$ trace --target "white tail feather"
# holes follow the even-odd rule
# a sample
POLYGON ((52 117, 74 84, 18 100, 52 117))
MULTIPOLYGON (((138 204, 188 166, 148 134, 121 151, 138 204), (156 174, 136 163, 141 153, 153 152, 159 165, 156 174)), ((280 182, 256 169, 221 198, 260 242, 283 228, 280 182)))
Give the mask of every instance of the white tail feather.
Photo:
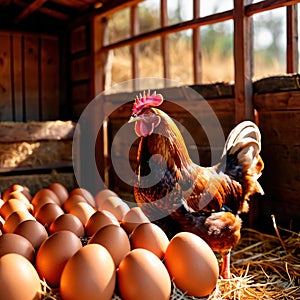
POLYGON ((223 159, 226 155, 236 155, 237 159, 237 164, 242 167, 243 178, 240 178, 243 182, 245 190, 245 200, 252 194, 257 192, 263 194, 263 190, 261 186, 256 180, 261 176, 261 172, 263 168, 263 162, 259 154, 261 150, 261 135, 259 129, 256 124, 250 121, 244 121, 237 125, 230 133, 225 144, 224 150, 222 156, 223 159))

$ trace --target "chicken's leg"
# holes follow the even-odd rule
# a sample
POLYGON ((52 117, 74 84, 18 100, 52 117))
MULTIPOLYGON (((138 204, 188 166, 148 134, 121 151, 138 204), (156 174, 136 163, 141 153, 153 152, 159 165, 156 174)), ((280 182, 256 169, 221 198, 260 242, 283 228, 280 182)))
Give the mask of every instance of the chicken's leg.
POLYGON ((228 251, 221 252, 222 257, 223 261, 222 263, 221 274, 220 274, 222 278, 226 279, 230 279, 231 278, 230 267, 230 250, 228 251))

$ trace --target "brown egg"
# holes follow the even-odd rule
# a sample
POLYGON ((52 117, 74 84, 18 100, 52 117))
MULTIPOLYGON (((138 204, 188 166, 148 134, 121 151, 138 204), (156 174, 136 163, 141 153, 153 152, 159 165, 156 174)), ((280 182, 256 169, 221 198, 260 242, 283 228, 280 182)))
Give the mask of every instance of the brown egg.
POLYGON ((186 291, 187 295, 198 297, 206 297, 215 289, 219 274, 219 269, 218 262, 214 253, 205 241, 195 234, 187 232, 181 232, 174 236, 171 240, 167 248, 164 259, 167 268, 176 286, 182 291, 186 291))
POLYGON ((116 266, 117 267, 121 261, 124 256, 131 250, 130 243, 127 235, 124 229, 119 226, 115 225, 107 225, 101 229, 96 232, 91 238, 87 244, 95 244, 93 243, 99 244, 103 246, 108 250, 112 257, 116 266))
POLYGON ((16 253, 23 256, 31 262, 33 263, 35 255, 35 251, 31 243, 24 237, 17 234, 11 233, 6 233, 0 236, 0 257, 1 257, 6 254, 11 253, 16 253))
POLYGON ((103 213, 111 219, 115 224, 119 224, 120 226, 120 224, 116 217, 110 212, 106 210, 101 210, 102 214, 103 213))
POLYGON ((119 265, 118 274, 118 286, 122 299, 139 300, 141 299, 146 300, 169 300, 171 293, 171 281, 167 270, 159 258, 151 252, 145 249, 134 249, 125 256, 119 265))
POLYGON ((87 190, 83 188, 77 188, 73 189, 70 193, 70 195, 76 195, 74 194, 82 196, 86 199, 87 203, 91 205, 93 207, 95 207, 95 200, 92 194, 87 190))
POLYGON ((40 276, 45 279, 47 283, 51 286, 58 286, 60 281, 61 274, 65 265, 69 259, 73 256, 75 252, 79 250, 82 246, 80 239, 71 231, 58 231, 46 239, 41 245, 37 253, 36 258, 36 268, 40 276))
POLYGON ((150 220, 147 218, 139 207, 132 207, 126 214, 122 220, 121 224, 122 226, 129 235, 139 224, 146 223, 150 223, 150 220))
POLYGON ((115 289, 116 277, 115 265, 111 256, 104 246, 96 244, 89 244, 79 250, 70 258, 65 267, 62 274, 60 284, 60 294, 62 299, 83 300, 81 299, 96 300, 111 300, 115 289))
POLYGON ((101 211, 96 211, 89 219, 86 224, 85 227, 87 236, 91 237, 93 235, 99 230, 104 227, 112 224, 119 225, 118 221, 111 218, 108 215, 101 211))
POLYGON ((40 189, 33 197, 31 202, 34 207, 39 198, 47 196, 53 199, 53 200, 56 204, 60 205, 60 201, 56 194, 50 189, 46 188, 42 188, 44 189, 40 189))
POLYGON ((95 209, 90 205, 89 204, 84 202, 79 202, 81 203, 78 203, 71 208, 70 213, 74 215, 79 218, 83 225, 84 226, 85 226, 90 217, 95 213, 95 209))
POLYGON ((14 231, 14 233, 20 235, 24 237, 31 242, 32 245, 34 249, 38 249, 42 243, 42 242, 48 238, 48 234, 45 228, 42 224, 35 220, 25 220, 18 225, 14 231))
POLYGON ((5 219, 6 219, 10 216, 9 215, 16 211, 24 211, 28 212, 28 210, 25 204, 20 201, 16 199, 9 199, 1 206, 0 211, 0 215, 5 219))
POLYGON ((166 250, 169 243, 169 239, 165 233, 160 227, 153 223, 144 223, 139 225, 135 228, 130 236, 131 245, 133 249, 137 248, 141 248, 146 249, 157 255, 159 259, 163 258, 166 250))
POLYGON ((4 201, 8 200, 10 198, 9 194, 12 192, 16 191, 21 192, 27 197, 30 202, 32 198, 32 197, 28 188, 28 187, 22 185, 16 184, 12 184, 14 185, 9 186, 4 192, 2 197, 4 201))
POLYGON ((74 195, 70 195, 66 201, 64 202, 63 207, 66 212, 70 212, 71 208, 77 204, 78 203, 83 202, 87 203, 86 199, 83 196, 75 194, 74 195))
POLYGON ((50 225, 56 218, 64 213, 60 206, 54 203, 47 203, 41 207, 35 215, 36 219, 42 224, 45 226, 50 226, 50 225))
POLYGON ((51 234, 58 231, 67 230, 71 231, 77 235, 79 237, 83 237, 84 235, 84 227, 80 220, 74 215, 67 213, 69 214, 63 214, 57 217, 51 224, 49 228, 49 231, 51 234))
POLYGON ((96 194, 95 199, 95 204, 98 209, 101 210, 102 206, 105 201, 109 196, 113 196, 118 197, 118 195, 116 193, 109 189, 103 189, 96 194))
POLYGON ((19 224, 20 223, 26 220, 35 220, 35 218, 27 211, 16 211, 9 215, 9 216, 6 220, 3 226, 3 231, 7 233, 12 232, 10 233, 14 232, 14 231, 19 224))
POLYGON ((103 202, 101 207, 98 207, 98 210, 106 210, 110 212, 120 221, 121 221, 126 214, 130 209, 128 205, 120 198, 116 196, 108 196, 104 202, 103 202))
POLYGON ((68 190, 67 190, 65 186, 60 183, 56 182, 54 182, 47 187, 54 192, 59 199, 60 203, 60 205, 64 205, 63 204, 67 199, 69 196, 68 190))
POLYGON ((36 300, 41 299, 41 286, 40 279, 35 269, 31 263, 21 255, 15 253, 11 253, 5 255, 0 258, 0 299, 19 300, 36 300))
POLYGON ((37 214, 40 208, 47 203, 52 203, 57 204, 52 198, 48 196, 43 196, 45 197, 40 197, 37 201, 35 205, 33 210, 34 214, 37 214))
POLYGON ((16 199, 23 203, 24 203, 28 210, 32 210, 33 207, 29 200, 23 193, 18 191, 14 191, 9 194, 9 199, 16 199))

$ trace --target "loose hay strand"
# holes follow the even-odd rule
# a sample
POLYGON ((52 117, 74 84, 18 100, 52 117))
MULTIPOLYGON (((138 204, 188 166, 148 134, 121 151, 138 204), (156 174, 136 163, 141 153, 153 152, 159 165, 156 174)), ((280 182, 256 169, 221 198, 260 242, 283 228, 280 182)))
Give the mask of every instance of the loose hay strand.
MULTIPOLYGON (((231 262, 231 269, 233 276, 231 279, 219 279, 216 288, 212 294, 203 298, 198 298, 186 295, 185 291, 181 291, 173 284, 173 290, 170 300, 197 300, 201 299, 214 300, 233 300, 264 299, 281 300, 285 299, 289 300, 300 299, 300 288, 299 284, 300 270, 300 233, 277 227, 276 235, 271 235, 247 228, 242 230, 242 238, 240 242, 232 252, 231 262)), ((44 299, 48 299, 55 300, 60 299, 56 291, 46 288, 44 291, 44 299)), ((112 300, 121 300, 119 296, 115 295, 112 300)))

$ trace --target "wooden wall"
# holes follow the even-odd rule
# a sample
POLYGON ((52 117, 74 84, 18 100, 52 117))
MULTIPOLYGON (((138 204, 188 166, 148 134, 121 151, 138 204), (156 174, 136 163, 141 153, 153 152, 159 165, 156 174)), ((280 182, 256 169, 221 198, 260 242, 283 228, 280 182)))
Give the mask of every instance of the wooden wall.
POLYGON ((92 72, 92 59, 90 41, 90 34, 89 23, 86 23, 72 29, 69 36, 68 55, 69 59, 68 63, 68 67, 70 75, 68 79, 69 81, 69 91, 71 102, 72 119, 77 120, 87 104, 92 100, 91 84, 92 72))
MULTIPOLYGON (((254 104, 258 112, 259 124, 262 134, 262 157, 265 163, 265 169, 261 178, 261 182, 265 192, 265 196, 259 202, 259 217, 257 220, 262 228, 271 226, 270 214, 274 214, 278 223, 282 226, 296 230, 300 230, 300 213, 299 209, 300 197, 300 93, 299 89, 292 91, 268 92, 254 95, 254 104)), ((284 89, 288 86, 288 82, 283 79, 279 79, 284 89)))
POLYGON ((9 32, 0 32, 0 121, 31 121, 54 120, 59 118, 60 92, 60 71, 59 48, 59 41, 57 36, 9 32))

